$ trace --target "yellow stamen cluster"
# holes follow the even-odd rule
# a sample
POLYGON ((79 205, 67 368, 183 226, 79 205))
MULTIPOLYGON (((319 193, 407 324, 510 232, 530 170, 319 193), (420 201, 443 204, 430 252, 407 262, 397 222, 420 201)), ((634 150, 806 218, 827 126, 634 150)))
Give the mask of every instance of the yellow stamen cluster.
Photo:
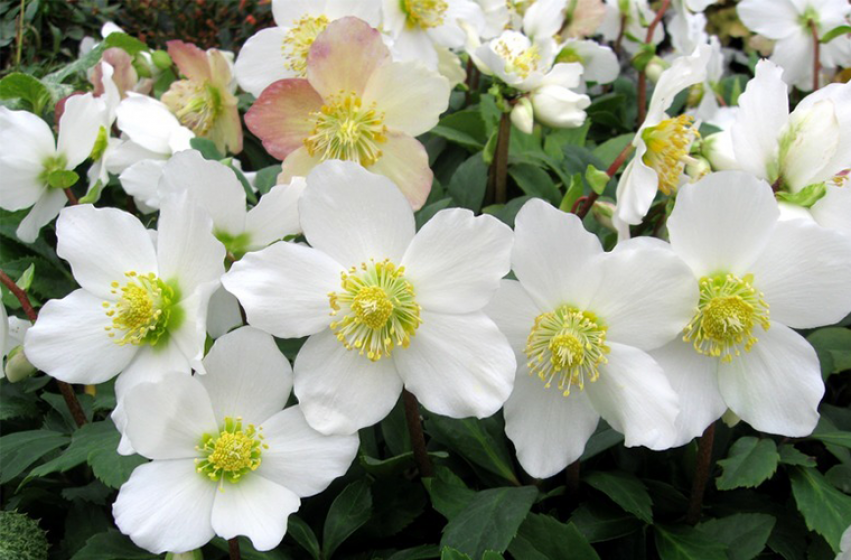
POLYGON ((354 92, 342 92, 329 96, 320 110, 309 114, 314 126, 312 133, 304 142, 309 154, 313 156, 319 155, 322 160, 335 159, 354 161, 365 167, 373 165, 382 155, 379 145, 387 141, 387 128, 384 124, 384 114, 377 111, 374 103, 368 108, 363 108, 361 98, 354 92))
POLYGON ((155 345, 166 331, 176 297, 175 290, 157 277, 154 273, 139 274, 133 270, 124 274, 128 281, 122 287, 118 281, 111 282, 111 293, 121 297, 116 303, 102 302, 106 315, 112 319, 112 325, 105 328, 109 336, 119 345, 140 345, 144 343, 155 345), (120 338, 116 338, 116 332, 124 334, 120 338))
POLYGON ((189 129, 199 137, 204 137, 210 132, 219 117, 223 112, 222 96, 218 89, 209 83, 186 80, 180 80, 173 83, 167 92, 163 94, 161 100, 177 118, 181 125, 189 129))
POLYGON ((531 46, 518 52, 512 49, 503 41, 498 41, 495 47, 496 52, 505 60, 505 71, 508 73, 513 73, 523 79, 527 78, 532 72, 538 70, 541 60, 541 56, 536 45, 531 46))
POLYGON ((655 126, 646 128, 642 133, 642 138, 646 144, 647 151, 643 157, 643 162, 658 173, 658 187, 664 194, 669 195, 677 188, 686 163, 690 160, 689 153, 690 147, 694 140, 699 137, 699 133, 694 125, 694 117, 687 115, 683 115, 665 120, 655 126))
POLYGON ((309 50, 317 36, 327 28, 329 21, 325 14, 317 17, 306 16, 294 21, 283 42, 282 51, 286 60, 285 67, 295 73, 299 77, 306 76, 307 58, 309 50))
POLYGON ((394 347, 408 347, 411 339, 420 324, 420 308, 415 299, 414 287, 404 278, 404 267, 397 267, 389 260, 377 262, 370 261, 341 274, 341 291, 328 293, 332 316, 343 315, 342 319, 333 321, 330 326, 344 346, 350 350, 354 349, 374 362, 390 356, 394 347))
POLYGON ((753 279, 752 275, 746 275, 743 279, 731 274, 722 274, 712 277, 705 277, 700 280, 700 298, 697 312, 685 329, 684 341, 693 343, 694 349, 700 354, 721 358, 725 362, 731 362, 734 356, 740 356, 742 347, 748 352, 758 340, 753 334, 754 327, 759 324, 765 331, 770 327, 769 308, 762 293, 758 292, 752 285, 753 279))
POLYGON ((444 23, 444 16, 448 6, 446 0, 401 0, 402 9, 406 16, 406 26, 410 29, 419 28, 423 30, 440 26, 444 23))
POLYGON ((595 382, 599 376, 599 365, 607 363, 606 355, 611 350, 605 343, 607 327, 601 326, 596 316, 589 312, 564 305, 551 312, 543 313, 537 317, 527 340, 525 352, 528 359, 527 366, 531 374, 535 374, 545 382, 545 387, 550 388, 557 377, 557 387, 567 397, 570 393, 571 386, 576 385, 583 391, 585 382, 595 382))
POLYGON ((220 484, 220 489, 224 490, 222 483, 226 480, 232 483, 238 482, 244 475, 255 470, 260 466, 262 451, 270 447, 263 442, 262 427, 258 429, 252 424, 243 427, 242 418, 225 417, 222 429, 215 435, 205 434, 196 449, 206 456, 202 459, 195 459, 197 472, 220 484))

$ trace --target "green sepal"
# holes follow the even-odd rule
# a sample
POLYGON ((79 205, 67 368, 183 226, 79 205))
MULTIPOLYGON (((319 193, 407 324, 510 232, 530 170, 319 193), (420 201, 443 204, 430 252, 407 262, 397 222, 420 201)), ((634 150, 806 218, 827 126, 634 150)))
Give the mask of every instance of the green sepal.
POLYGON ((20 276, 16 283, 19 288, 24 291, 28 291, 31 287, 34 276, 34 270, 35 272, 34 264, 30 264, 30 265, 20 276))
POLYGON ((644 43, 640 46, 638 51, 632 59, 632 65, 640 72, 644 72, 647 66, 652 60, 656 54, 656 46, 650 43, 644 43))
POLYGON ((158 68, 162 70, 169 69, 172 65, 172 59, 166 51, 162 50, 156 50, 151 53, 151 58, 154 65, 158 68))
POLYGON ((593 165, 588 165, 585 174, 585 178, 589 185, 596 194, 601 195, 604 191, 610 179, 609 175, 605 171, 597 170, 593 165))
POLYGON ((796 193, 791 193, 783 191, 776 193, 777 200, 807 208, 811 208, 818 201, 826 195, 826 187, 825 183, 817 183, 808 186, 796 193))
POLYGON ((820 40, 820 43, 826 44, 839 37, 847 34, 851 34, 851 26, 847 25, 841 25, 827 32, 820 40))
POLYGON ((58 169, 49 172, 46 178, 47 182, 50 187, 64 189, 73 186, 78 181, 79 176, 76 172, 69 170, 58 169))
POLYGON ((80 204, 92 204, 98 201, 104 186, 103 182, 99 179, 79 201, 80 204))
POLYGON ((583 183, 581 174, 577 173, 571 177, 570 183, 559 207, 559 209, 565 212, 570 213, 577 200, 583 195, 583 183))

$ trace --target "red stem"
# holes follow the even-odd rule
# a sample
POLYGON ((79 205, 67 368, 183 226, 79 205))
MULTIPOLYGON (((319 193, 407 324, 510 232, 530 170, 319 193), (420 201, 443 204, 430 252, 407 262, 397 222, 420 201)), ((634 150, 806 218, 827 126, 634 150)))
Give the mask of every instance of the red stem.
MULTIPOLYGON (((589 196, 580 198, 574 203, 574 207, 571 211, 577 215, 580 219, 584 219, 599 196, 596 192, 592 192, 589 196), (585 203, 580 207, 580 202, 584 199, 585 203)), ((616 174, 634 148, 630 142, 621 152, 607 170, 606 173, 611 179, 616 174)))
POLYGON ((691 525, 695 525, 699 521, 701 513, 703 500, 704 495, 711 468, 712 451, 714 440, 715 425, 713 422, 704 432, 699 441, 698 453, 696 461, 695 473, 690 500, 686 516, 686 522, 691 525))
POLYGON ((812 20, 810 20, 810 27, 812 32, 814 43, 813 76, 813 91, 817 91, 820 86, 820 43, 818 29, 816 23, 812 20))
POLYGON ((229 554, 229 560, 241 560, 241 554, 238 539, 239 538, 235 537, 228 540, 229 554))
POLYGON ((79 204, 78 200, 71 190, 70 188, 65 188, 67 189, 64 189, 65 194, 69 201, 71 205, 75 205, 79 204))
POLYGON ((418 401, 415 396, 406 389, 403 389, 403 397, 406 419, 409 431, 413 453, 419 469, 420 475, 425 478, 434 476, 433 466, 428 455, 420 417, 418 401))
MULTIPOLYGON (((637 126, 639 127, 643 124, 646 114, 646 71, 643 69, 639 75, 638 88, 638 111, 637 126)), ((670 0, 664 0, 654 19, 648 27, 645 39, 645 44, 651 44, 655 30, 661 21, 670 3, 670 0)))

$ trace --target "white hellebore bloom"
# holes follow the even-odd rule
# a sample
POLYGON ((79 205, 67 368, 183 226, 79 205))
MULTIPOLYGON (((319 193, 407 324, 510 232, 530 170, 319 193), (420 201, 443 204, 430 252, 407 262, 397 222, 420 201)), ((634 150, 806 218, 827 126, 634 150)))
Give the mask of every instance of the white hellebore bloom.
POLYGON ((848 171, 851 166, 851 84, 832 84, 809 95, 790 113, 786 83, 780 78, 785 70, 764 59, 757 64, 756 74, 740 97, 737 118, 731 129, 733 151, 739 168, 767 181, 780 191, 779 198, 794 200, 797 196, 818 224, 851 234, 851 190, 846 184, 848 171))
POLYGON ((257 97, 270 84, 281 79, 306 77, 307 54, 316 37, 333 21, 348 16, 354 16, 377 28, 381 18, 381 0, 272 0, 272 12, 277 26, 264 29, 249 38, 240 51, 235 63, 234 70, 239 87, 257 97))
POLYGON ((388 178, 370 173, 353 162, 329 161, 317 166, 310 174, 299 207, 302 229, 311 247, 290 243, 277 243, 261 251, 247 254, 223 278, 224 287, 239 298, 250 324, 281 338, 309 337, 295 361, 295 393, 310 425, 322 433, 351 433, 382 420, 395 405, 404 386, 430 411, 452 417, 487 417, 499 410, 512 389, 515 361, 505 337, 482 311, 508 270, 512 235, 509 228, 490 216, 475 217, 465 209, 439 211, 415 236, 414 214, 404 196, 388 178))
POLYGON ((137 385, 126 397, 125 404, 128 413, 127 434, 135 450, 152 461, 136 468, 120 490, 112 509, 117 526, 139 546, 157 554, 168 551, 178 553, 199 548, 218 535, 227 540, 245 534, 260 552, 275 548, 285 536, 288 516, 298 510, 301 498, 322 492, 332 480, 346 473, 358 450, 358 436, 324 436, 309 428, 298 405, 284 409, 292 388, 292 367, 278 349, 272 337, 248 326, 219 338, 203 361, 206 375, 170 375, 157 382, 137 385))
POLYGON ((57 222, 57 254, 70 263, 75 278, 81 287, 61 300, 49 300, 42 308, 37 322, 26 334, 24 347, 31 364, 52 376, 67 383, 98 384, 121 374, 114 385, 119 404, 113 416, 120 430, 123 425, 122 398, 129 388, 142 381, 153 380, 169 372, 188 372, 199 368, 204 352, 207 305, 224 272, 225 248, 213 237, 211 220, 185 196, 166 200, 160 215, 156 244, 138 218, 117 209, 80 205, 64 209, 57 222))
POLYGON ((644 446, 657 450, 668 449, 674 438, 674 421, 679 411, 677 398, 661 368, 647 353, 674 338, 692 313, 698 296, 697 286, 686 265, 659 241, 659 246, 636 239, 622 244, 612 253, 605 253, 597 237, 585 230, 577 216, 564 213, 537 199, 532 199, 517 213, 512 268, 519 281, 505 280, 486 310, 508 338, 517 357, 518 367, 514 390, 505 405, 506 434, 514 443, 520 463, 530 475, 541 478, 552 476, 580 457, 600 418, 625 435, 626 446, 644 446))
POLYGON ((680 399, 683 412, 677 420, 678 446, 699 435, 728 409, 759 431, 791 437, 809 436, 818 422, 818 408, 824 389, 818 358, 811 345, 791 328, 812 328, 838 322, 851 311, 851 291, 847 290, 851 272, 851 239, 806 220, 778 221, 779 211, 769 184, 740 171, 720 171, 682 188, 668 222, 672 250, 686 261, 700 285, 700 302, 682 337, 650 354, 662 365, 680 399))
MULTIPOLYGON (((812 91, 814 81, 813 70, 814 48, 813 26, 820 38, 837 27, 848 24, 847 19, 851 14, 851 4, 846 0, 744 0, 737 5, 737 12, 744 25, 754 32, 776 41, 770 60, 785 69, 788 82, 804 91, 812 91)), ((829 42, 820 46, 819 56, 821 68, 832 69, 851 65, 851 38, 844 34, 829 42)))
MULTIPOLYGON (((622 36, 622 44, 625 50, 631 54, 635 54, 646 40, 647 30, 657 14, 649 6, 648 0, 606 0, 606 13, 599 30, 605 40, 614 43, 622 36)), ((665 37, 664 25, 656 25, 651 42, 655 45, 661 44, 665 37)))
POLYGON ((582 76, 583 82, 594 82, 598 84, 607 84, 613 82, 620 73, 620 66, 617 57, 611 48, 604 46, 592 40, 569 39, 560 46, 556 61, 560 63, 566 63, 575 62, 581 64, 583 69, 582 76))
POLYGON ((676 95, 685 88, 705 80, 707 65, 712 51, 708 45, 702 45, 690 56, 677 58, 669 68, 663 72, 654 90, 645 120, 637 132, 632 144, 635 148, 635 155, 622 174, 617 187, 617 207, 613 220, 621 240, 629 237, 629 225, 639 224, 647 213, 658 191, 668 194, 673 193, 679 185, 686 163, 691 161, 689 154, 691 144, 698 136, 693 117, 687 114, 672 118, 666 114, 676 95))
POLYGON ((68 199, 63 189, 72 186, 79 178, 73 170, 90 156, 95 145, 102 119, 103 103, 90 94, 69 96, 59 123, 59 134, 56 140, 48 124, 32 113, 25 111, 13 111, 0 106, 0 208, 15 211, 33 207, 17 228, 17 237, 28 244, 35 241, 41 228, 54 219, 65 205, 68 199))

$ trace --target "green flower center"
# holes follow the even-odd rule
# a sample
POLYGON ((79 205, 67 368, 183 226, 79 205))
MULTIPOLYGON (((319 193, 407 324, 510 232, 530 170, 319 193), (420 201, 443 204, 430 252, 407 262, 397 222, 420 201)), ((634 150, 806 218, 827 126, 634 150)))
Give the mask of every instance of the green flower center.
POLYGON ((242 418, 226 417, 222 428, 217 435, 204 434, 197 449, 202 452, 204 458, 195 460, 197 472, 221 484, 226 480, 231 483, 236 483, 249 472, 254 471, 260 466, 262 451, 270 447, 263 442, 262 427, 258 429, 252 424, 243 427, 242 418))
POLYGON ((752 275, 746 275, 743 279, 731 274, 720 274, 712 277, 705 277, 700 280, 700 298, 697 313, 685 329, 684 341, 693 343, 695 351, 703 355, 721 357, 723 362, 731 362, 734 356, 740 356, 742 347, 747 352, 759 341, 753 334, 753 328, 759 324, 765 331, 770 327, 769 306, 764 300, 763 295, 752 286, 753 279, 752 275))
POLYGON ((379 145, 387 141, 387 128, 384 124, 384 114, 376 111, 375 102, 368 108, 363 108, 361 98, 354 92, 331 95, 319 111, 309 113, 314 125, 313 133, 303 141, 311 157, 318 155, 324 160, 335 159, 354 161, 365 167, 373 165, 382 155, 379 145))
POLYGON ((118 281, 112 282, 112 293, 121 296, 116 303, 104 301, 103 305, 106 315, 112 319, 112 325, 105 327, 109 337, 113 338, 115 343, 122 345, 130 344, 135 345, 148 344, 154 347, 168 331, 169 327, 176 328, 182 318, 182 311, 176 304, 179 300, 178 290, 162 281, 153 273, 141 274, 132 271, 125 273, 127 281, 122 287, 118 281))
POLYGON ((328 293, 332 316, 343 315, 342 319, 333 321, 330 326, 344 346, 349 350, 356 349, 372 361, 377 361, 384 357, 389 357, 396 346, 407 347, 421 322, 420 315, 421 307, 416 303, 414 288, 404 277, 404 267, 397 267, 388 260, 378 262, 370 261, 341 274, 341 291, 328 293))
POLYGON ((692 143, 699 135, 694 123, 694 117, 687 115, 682 115, 675 118, 665 120, 655 126, 646 128, 642 133, 642 138, 646 144, 647 151, 643 157, 643 162, 657 172, 658 178, 658 187, 664 194, 669 195, 677 188, 686 163, 689 159, 689 151, 692 143))
POLYGON ((563 391, 563 396, 569 396, 572 385, 577 385, 582 391, 586 380, 593 383, 599 376, 599 366, 608 362, 605 356, 611 350, 605 343, 607 327, 601 326, 596 316, 592 313, 564 305, 554 311, 541 314, 536 319, 528 337, 525 352, 528 359, 527 366, 531 374, 535 374, 545 382, 545 387, 550 389, 555 379, 559 390, 563 391))
POLYGON ((292 71, 299 77, 306 77, 307 59, 310 48, 318 35, 327 28, 329 21, 324 14, 317 17, 306 16, 294 21, 283 42, 282 51, 286 60, 285 68, 292 71))
POLYGON ((444 15, 448 8, 448 3, 444 0, 401 0, 401 6, 402 10, 406 15, 406 26, 410 29, 419 28, 423 30, 440 26, 444 23, 444 15))

